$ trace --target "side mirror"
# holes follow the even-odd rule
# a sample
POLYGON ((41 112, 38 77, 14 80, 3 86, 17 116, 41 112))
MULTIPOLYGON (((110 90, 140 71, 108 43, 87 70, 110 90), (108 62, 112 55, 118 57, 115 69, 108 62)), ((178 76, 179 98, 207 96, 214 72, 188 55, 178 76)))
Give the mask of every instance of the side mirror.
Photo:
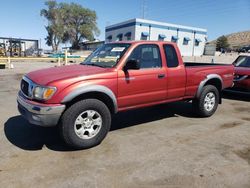
POLYGON ((125 71, 130 69, 133 70, 139 70, 140 68, 140 64, 139 60, 133 59, 131 59, 127 61, 125 66, 124 69, 125 71))

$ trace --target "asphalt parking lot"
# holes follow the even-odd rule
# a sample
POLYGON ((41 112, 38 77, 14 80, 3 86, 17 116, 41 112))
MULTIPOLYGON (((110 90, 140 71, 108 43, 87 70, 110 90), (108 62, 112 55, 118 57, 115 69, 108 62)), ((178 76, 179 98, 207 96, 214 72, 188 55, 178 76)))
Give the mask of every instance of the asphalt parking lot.
POLYGON ((73 151, 66 147, 61 141, 56 128, 43 128, 28 124, 19 114, 16 107, 16 95, 19 88, 20 79, 25 72, 44 67, 54 66, 53 63, 14 63, 15 69, 5 70, 0 70, 0 175, 0 187, 56 187, 60 188, 69 187, 106 187, 110 188, 125 187, 168 187, 172 188, 183 187, 203 187, 250 188, 250 96, 241 94, 225 93, 222 106, 220 105, 215 115, 209 118, 198 118, 192 113, 191 104, 180 102, 146 108, 117 114, 113 119, 112 129, 101 145, 87 150, 73 151))

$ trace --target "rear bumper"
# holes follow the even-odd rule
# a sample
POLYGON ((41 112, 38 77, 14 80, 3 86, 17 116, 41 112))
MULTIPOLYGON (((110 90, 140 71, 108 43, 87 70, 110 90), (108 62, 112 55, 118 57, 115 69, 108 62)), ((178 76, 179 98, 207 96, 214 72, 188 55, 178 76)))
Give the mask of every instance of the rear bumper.
POLYGON ((21 92, 19 92, 17 97, 18 109, 20 113, 25 119, 29 121, 29 123, 41 126, 48 127, 57 125, 62 113, 65 109, 65 105, 57 104, 50 105, 39 103, 25 99, 26 98, 22 96, 21 92))

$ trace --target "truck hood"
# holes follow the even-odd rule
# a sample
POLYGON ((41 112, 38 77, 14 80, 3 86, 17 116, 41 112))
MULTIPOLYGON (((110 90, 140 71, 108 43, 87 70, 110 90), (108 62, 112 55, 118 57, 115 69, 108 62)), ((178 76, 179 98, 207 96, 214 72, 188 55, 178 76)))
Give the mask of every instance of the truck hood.
POLYGON ((66 80, 71 78, 84 77, 110 72, 112 69, 103 68, 94 66, 80 65, 71 65, 67 66, 55 67, 51 68, 43 69, 31 72, 26 75, 29 78, 34 82, 37 84, 42 85, 47 85, 52 82, 54 82, 60 80, 66 80))

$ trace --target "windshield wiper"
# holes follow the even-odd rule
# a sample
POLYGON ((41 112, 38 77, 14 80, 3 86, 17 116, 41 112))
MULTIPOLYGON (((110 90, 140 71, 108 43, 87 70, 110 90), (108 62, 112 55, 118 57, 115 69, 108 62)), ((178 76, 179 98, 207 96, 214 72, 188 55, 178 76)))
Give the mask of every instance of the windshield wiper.
POLYGON ((92 63, 81 63, 82 65, 95 66, 103 68, 106 68, 110 66, 103 65, 92 63))

